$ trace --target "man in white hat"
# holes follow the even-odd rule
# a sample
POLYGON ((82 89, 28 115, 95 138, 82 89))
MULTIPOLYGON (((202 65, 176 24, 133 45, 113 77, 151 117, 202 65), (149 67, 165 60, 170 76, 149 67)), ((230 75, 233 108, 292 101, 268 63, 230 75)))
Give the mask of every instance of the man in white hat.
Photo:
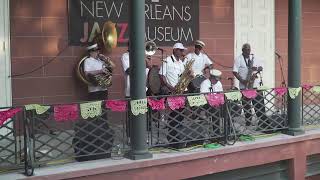
POLYGON ((193 59, 195 60, 193 64, 192 69, 194 73, 195 76, 199 76, 203 75, 203 72, 204 68, 208 66, 209 66, 211 70, 213 67, 212 61, 210 59, 206 54, 202 52, 204 47, 205 47, 205 43, 203 41, 197 40, 196 40, 194 44, 194 52, 187 54, 186 59, 184 63, 185 63, 193 59))
POLYGON ((204 75, 206 78, 207 79, 203 81, 200 86, 200 91, 201 93, 218 92, 222 92, 223 90, 222 84, 220 81, 221 73, 222 75, 221 71, 215 69, 211 69, 208 67, 207 66, 204 70, 204 75))
MULTIPOLYGON (((161 78, 162 82, 161 90, 161 94, 169 94, 175 90, 175 87, 179 81, 180 77, 184 70, 185 69, 182 60, 184 52, 187 48, 184 47, 182 43, 176 43, 173 47, 173 54, 165 59, 159 71, 159 74, 161 78)), ((172 111, 169 115, 168 132, 169 130, 167 137, 168 142, 173 144, 171 146, 175 148, 180 148, 184 145, 180 143, 176 143, 180 140, 178 139, 184 136, 185 135, 180 134, 178 130, 176 129, 183 128, 182 126, 183 116, 179 113, 175 111, 172 111)))
MULTIPOLYGON (((97 118, 88 118, 91 120, 85 121, 77 121, 74 128, 75 136, 72 141, 75 153, 75 159, 78 161, 83 161, 101 159, 109 158, 111 155, 111 153, 104 153, 110 151, 112 147, 113 137, 114 135, 109 133, 111 132, 107 113, 106 113, 97 118), (87 131, 91 129, 89 134, 87 131), (103 142, 112 142, 110 143, 105 143, 103 142), (87 143, 90 142, 91 144, 87 143)), ((86 48, 89 54, 88 58, 84 62, 84 72, 89 76, 93 76, 99 74, 104 73, 104 69, 107 68, 112 72, 112 70, 115 66, 112 61, 100 54, 98 44, 92 44, 86 48)), ((107 99, 108 95, 107 88, 103 88, 97 85, 89 85, 88 88, 89 93, 88 100, 92 101, 95 100, 103 100, 107 99)))
POLYGON ((161 78, 163 87, 161 88, 162 94, 169 94, 169 93, 174 91, 176 86, 179 81, 180 77, 184 70, 184 64, 182 60, 183 58, 183 54, 184 52, 187 48, 184 47, 182 43, 175 43, 173 47, 173 54, 165 59, 160 69, 159 74, 161 78))
MULTIPOLYGON (((110 60, 107 61, 109 62, 104 62, 108 59, 101 54, 100 53, 100 49, 96 43, 91 45, 90 45, 86 48, 89 54, 88 58, 84 61, 84 71, 88 77, 92 76, 91 77, 98 74, 104 73, 104 69, 107 68, 111 71, 115 67, 114 63, 110 60)), ((108 93, 107 88, 103 88, 97 85, 88 85, 88 87, 89 95, 88 100, 103 100, 107 99, 108 95, 108 93)))

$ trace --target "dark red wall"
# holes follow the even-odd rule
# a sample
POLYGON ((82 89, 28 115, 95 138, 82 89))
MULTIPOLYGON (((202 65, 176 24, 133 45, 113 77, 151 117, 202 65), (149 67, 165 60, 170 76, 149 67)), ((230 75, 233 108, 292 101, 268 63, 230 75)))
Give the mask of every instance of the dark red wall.
MULTIPOLYGON (((320 31, 320 23, 319 19, 320 15, 320 0, 302 0, 302 18, 303 22, 302 29, 302 65, 301 63, 302 78, 301 76, 302 83, 319 84, 320 68, 319 64, 320 54, 320 37, 319 39, 320 31)), ((276 14, 276 50, 283 56, 285 68, 285 76, 287 76, 287 64, 288 60, 287 56, 288 38, 288 0, 275 0, 276 14)), ((280 69, 278 65, 276 79, 278 86, 281 82, 280 75, 280 69)))
MULTIPOLYGON (((67 0, 10 0, 11 22, 11 38, 12 74, 18 74, 27 72, 47 62, 61 52, 62 52, 52 63, 30 74, 13 78, 12 82, 13 90, 13 104, 18 105, 30 103, 59 103, 83 100, 86 96, 86 87, 77 80, 74 70, 75 66, 83 51, 81 47, 68 46, 68 27, 67 0)), ((207 45, 206 52, 218 62, 231 66, 233 59, 234 25, 233 0, 199 0, 200 6, 200 37, 207 45)), ((110 90, 110 98, 123 98, 124 79, 121 69, 120 58, 121 54, 126 51, 126 48, 116 48, 110 56, 117 66, 113 79, 113 84, 110 90)), ((215 66, 224 72, 224 77, 228 77, 232 74, 221 67, 215 66)), ((167 47, 167 52, 171 52, 171 48, 167 47)), ((189 51, 193 50, 190 47, 189 51)))

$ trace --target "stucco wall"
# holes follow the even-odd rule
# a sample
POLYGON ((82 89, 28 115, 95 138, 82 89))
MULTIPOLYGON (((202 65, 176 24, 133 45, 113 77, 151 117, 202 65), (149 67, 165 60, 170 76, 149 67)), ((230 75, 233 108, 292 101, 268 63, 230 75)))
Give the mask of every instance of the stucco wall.
MULTIPOLYGON (((12 63, 12 75, 27 72, 46 63, 58 54, 60 55, 50 64, 30 74, 13 78, 13 104, 40 103, 59 103, 83 100, 86 98, 86 87, 77 80, 74 70, 75 66, 83 51, 83 47, 68 46, 68 27, 67 0, 11 0, 11 41, 12 63)), ((233 59, 234 26, 233 9, 233 0, 200 0, 200 37, 207 45, 206 52, 218 62, 231 66, 233 59)), ((109 91, 111 98, 119 98, 123 97, 124 79, 121 69, 120 58, 121 54, 127 50, 122 47, 113 50, 111 57, 117 66, 113 79, 113 84, 109 91)), ((221 70, 230 72, 224 72, 224 77, 228 77, 231 75, 230 71, 217 66, 221 70)), ((166 47, 168 53, 171 53, 171 47, 166 47)), ((227 81, 223 83, 230 85, 227 81)), ((189 52, 193 49, 189 47, 189 52)))
MULTIPOLYGON (((302 83, 308 83, 315 84, 319 83, 320 68, 319 64, 320 54, 320 40, 319 36, 320 32, 320 23, 319 19, 320 15, 320 0, 302 0, 302 18, 303 22, 302 29, 302 62, 301 66, 302 78, 301 76, 302 83)), ((288 0, 276 0, 275 6, 276 10, 276 51, 283 57, 284 67, 284 73, 287 78, 287 66, 288 58, 287 54, 288 40, 288 0)), ((276 80, 278 86, 281 83, 279 63, 276 63, 277 67, 276 76, 276 80)))

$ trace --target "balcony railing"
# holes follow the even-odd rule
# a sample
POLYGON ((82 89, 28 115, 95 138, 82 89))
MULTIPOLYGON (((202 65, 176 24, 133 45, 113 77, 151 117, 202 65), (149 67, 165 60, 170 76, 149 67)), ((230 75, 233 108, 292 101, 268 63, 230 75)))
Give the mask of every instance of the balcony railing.
MULTIPOLYGON (((34 110, 27 110, 23 107, 10 107, 14 108, 22 108, 19 112, 6 121, 0 128, 0 168, 6 170, 24 168, 27 175, 31 175, 35 167, 75 161, 81 161, 105 158, 121 159, 130 149, 130 122, 128 116, 130 109, 124 109, 120 112, 116 112, 102 105, 102 112, 97 117, 82 118, 79 109, 77 118, 57 120, 55 116, 55 107, 60 105, 50 105, 49 109, 41 115, 34 110)), ((187 99, 182 108, 172 109, 167 106, 168 99, 177 96, 166 96, 148 97, 155 99, 165 99, 166 108, 159 110, 153 110, 150 106, 147 113, 147 127, 146 132, 148 136, 147 141, 149 148, 160 147, 181 148, 196 144, 217 143, 224 145, 237 141, 241 135, 257 135, 267 133, 279 132, 288 128, 287 109, 287 95, 280 95, 273 89, 257 91, 256 98, 248 98, 244 96, 239 100, 231 100, 225 97, 223 103, 214 106, 209 103, 198 106, 191 106, 187 99)), ((310 90, 304 89, 302 93, 302 117, 304 125, 320 125, 320 95, 310 90)), ((202 94, 186 94, 178 96, 185 98, 202 94)), ((73 103, 75 107, 80 107, 82 103, 73 103)))

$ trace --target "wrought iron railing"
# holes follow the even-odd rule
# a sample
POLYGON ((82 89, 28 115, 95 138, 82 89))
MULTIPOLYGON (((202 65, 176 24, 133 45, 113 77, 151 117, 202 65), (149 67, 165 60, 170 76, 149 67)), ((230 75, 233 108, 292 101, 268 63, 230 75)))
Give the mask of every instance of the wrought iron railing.
MULTIPOLYGON (((130 148, 130 125, 128 116, 130 109, 120 112, 115 112, 103 107, 101 116, 87 119, 80 118, 70 121, 55 121, 54 115, 53 104, 50 109, 43 114, 39 115, 33 110, 28 111, 24 108, 12 118, 6 121, 0 128, 0 167, 1 171, 10 169, 25 168, 26 174, 31 175, 35 167, 75 161, 105 158, 121 158, 130 148)), ((244 97, 239 101, 224 99, 225 103, 217 107, 207 104, 191 107, 187 100, 183 108, 171 110, 166 103, 166 108, 162 110, 149 110, 147 114, 147 131, 148 137, 147 142, 149 147, 166 146, 176 148, 185 147, 189 145, 217 142, 223 145, 228 143, 237 141, 241 135, 255 135, 282 131, 288 128, 287 109, 287 95, 277 95, 274 89, 258 91, 258 97, 249 100, 244 97)), ((320 121, 320 95, 311 90, 303 89, 302 98, 302 117, 304 125, 318 125, 320 121)), ((161 99, 175 96, 157 96, 150 98, 161 99)), ((200 94, 185 94, 184 97, 198 95, 200 94)))
POLYGON ((47 111, 46 114, 38 115, 34 112, 30 112, 30 116, 26 118, 30 120, 31 145, 33 150, 34 164, 35 166, 54 163, 60 160, 78 161, 82 161, 106 158, 118 158, 123 156, 124 152, 129 149, 127 142, 125 131, 125 121, 117 118, 112 119, 111 117, 115 117, 121 115, 103 108, 100 116, 94 118, 84 119, 80 118, 74 121, 58 122, 54 120, 52 110, 47 111))
POLYGON ((227 104, 229 112, 229 117, 231 117, 230 126, 229 130, 232 131, 228 134, 232 134, 234 133, 238 135, 248 135, 266 133, 274 132, 283 130, 288 128, 287 110, 286 106, 287 102, 286 96, 278 96, 273 89, 268 90, 258 91, 256 98, 250 99, 243 97, 241 101, 232 101, 228 100, 227 104))
MULTIPOLYGON (((5 121, 0 127, 0 172, 3 171, 7 171, 9 170, 22 168, 24 167, 25 157, 24 158, 25 151, 24 134, 23 127, 24 129, 23 115, 23 111, 20 111, 20 112, 16 114, 11 118, 5 121)), ((1 111, 6 110, 11 108, 0 108, 1 111)))
POLYGON ((168 108, 164 110, 160 111, 156 111, 149 109, 148 114, 148 140, 150 147, 163 146, 171 146, 177 148, 181 147, 185 147, 187 144, 200 143, 202 144, 205 141, 218 141, 223 140, 224 134, 223 106, 219 107, 213 107, 207 104, 202 106, 196 107, 191 107, 187 104, 184 108, 172 110, 168 108))
MULTIPOLYGON (((168 109, 160 111, 153 111, 149 110, 148 117, 148 135, 150 147, 158 146, 183 147, 187 146, 188 144, 212 142, 216 142, 224 144, 231 140, 235 141, 240 135, 254 135, 277 132, 288 128, 288 124, 286 104, 286 96, 277 96, 272 88, 270 90, 257 91, 257 97, 250 99, 243 97, 241 101, 236 101, 225 99, 225 104, 218 107, 213 107, 208 104, 197 107, 191 107, 186 103, 185 107, 181 109, 175 110, 168 109)), ((195 96, 199 94, 191 94, 195 96)), ((187 94, 183 96, 190 96, 187 94)), ((159 95, 157 98, 161 98, 159 95)))
POLYGON ((303 88, 302 93, 302 119, 303 125, 307 128, 311 128, 320 127, 320 94, 316 92, 312 91, 312 89, 307 88, 303 88))

